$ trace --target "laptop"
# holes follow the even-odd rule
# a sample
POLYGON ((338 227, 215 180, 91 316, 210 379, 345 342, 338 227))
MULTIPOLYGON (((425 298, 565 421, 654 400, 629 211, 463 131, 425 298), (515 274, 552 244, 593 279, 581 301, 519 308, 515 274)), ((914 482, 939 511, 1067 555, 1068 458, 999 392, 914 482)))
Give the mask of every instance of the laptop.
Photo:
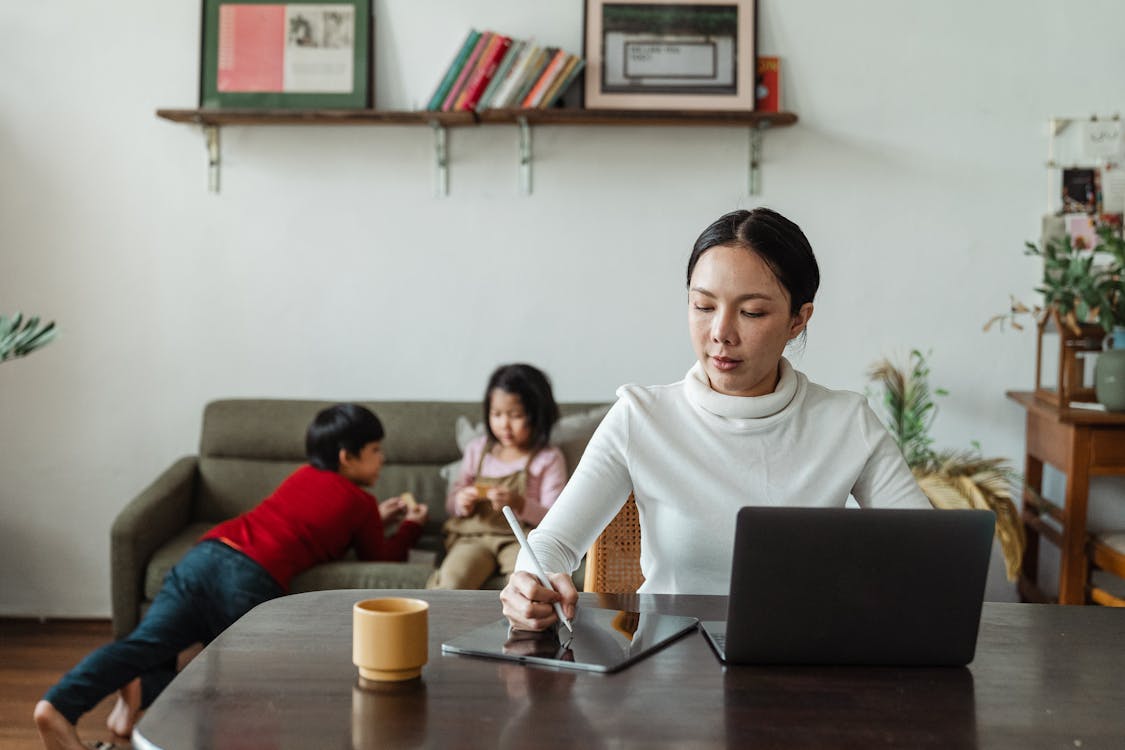
POLYGON ((964 666, 973 660, 996 518, 989 510, 927 510, 745 507, 738 511, 727 621, 704 621, 699 625, 721 661, 728 664, 964 666))

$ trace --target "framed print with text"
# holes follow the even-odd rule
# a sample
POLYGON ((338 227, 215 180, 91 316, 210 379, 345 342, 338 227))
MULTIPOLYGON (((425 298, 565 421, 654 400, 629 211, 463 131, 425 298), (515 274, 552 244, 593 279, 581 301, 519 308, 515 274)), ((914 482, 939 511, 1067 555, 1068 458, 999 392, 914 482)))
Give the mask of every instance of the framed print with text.
POLYGON ((369 108, 372 101, 372 0, 303 0, 294 3, 281 0, 203 0, 200 108, 261 108, 300 109, 369 108))
POLYGON ((585 0, 586 107, 592 109, 699 110, 754 110, 755 100, 756 50, 756 0, 585 0))

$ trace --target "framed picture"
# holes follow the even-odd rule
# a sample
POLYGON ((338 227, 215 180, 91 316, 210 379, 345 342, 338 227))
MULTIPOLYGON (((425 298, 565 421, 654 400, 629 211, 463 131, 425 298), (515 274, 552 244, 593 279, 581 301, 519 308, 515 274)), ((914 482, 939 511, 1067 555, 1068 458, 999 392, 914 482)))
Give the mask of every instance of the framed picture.
POLYGON ((372 100, 371 72, 372 0, 303 0, 294 3, 283 0, 203 0, 200 108, 284 108, 289 109, 368 108, 372 100))
POLYGON ((754 110, 755 100, 756 52, 756 0, 585 0, 585 42, 586 70, 585 107, 592 109, 700 110, 754 110))

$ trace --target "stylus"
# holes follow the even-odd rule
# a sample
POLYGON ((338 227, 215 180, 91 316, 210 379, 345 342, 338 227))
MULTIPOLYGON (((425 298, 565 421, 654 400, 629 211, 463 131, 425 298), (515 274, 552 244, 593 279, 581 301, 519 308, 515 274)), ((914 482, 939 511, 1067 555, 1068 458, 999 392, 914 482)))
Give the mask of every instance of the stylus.
MULTIPOLYGON (((502 511, 521 547, 527 554, 532 566, 532 571, 543 586, 551 591, 555 591, 544 571, 529 543, 518 520, 509 506, 504 506, 502 511)), ((556 601, 554 605, 554 609, 560 621, 573 633, 573 626, 564 613, 560 603, 556 601)))

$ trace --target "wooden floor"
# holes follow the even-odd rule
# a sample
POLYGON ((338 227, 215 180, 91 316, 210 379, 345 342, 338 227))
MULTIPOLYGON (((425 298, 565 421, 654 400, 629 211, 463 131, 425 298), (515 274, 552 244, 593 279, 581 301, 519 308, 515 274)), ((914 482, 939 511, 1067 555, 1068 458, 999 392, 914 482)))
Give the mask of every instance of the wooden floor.
MULTIPOLYGON (((32 718, 32 709, 48 688, 90 651, 112 640, 111 625, 108 620, 51 620, 43 623, 37 620, 0 618, 0 748, 7 750, 40 750, 42 746, 32 718)), ((116 699, 110 696, 79 722, 79 734, 85 742, 96 740, 112 742, 119 748, 130 748, 128 741, 114 735, 105 728, 105 720, 116 699)))

